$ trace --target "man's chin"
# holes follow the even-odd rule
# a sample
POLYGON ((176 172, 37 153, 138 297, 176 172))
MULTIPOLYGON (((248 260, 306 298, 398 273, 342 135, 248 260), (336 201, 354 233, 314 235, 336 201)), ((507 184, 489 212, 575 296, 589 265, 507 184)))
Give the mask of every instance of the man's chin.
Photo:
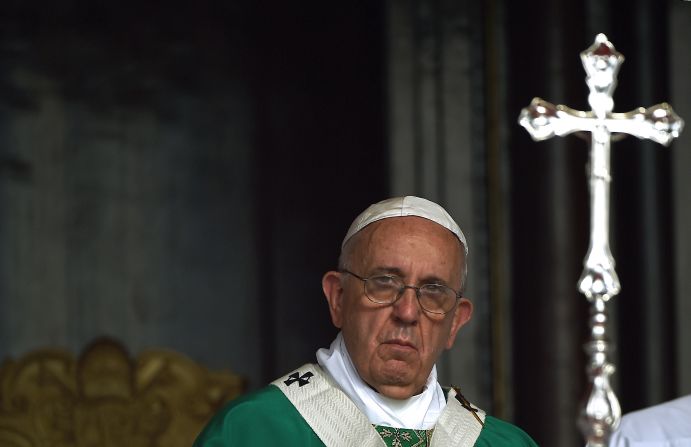
POLYGON ((377 390, 380 394, 390 399, 403 400, 407 399, 415 395, 420 393, 422 390, 415 386, 411 384, 407 385, 395 385, 388 384, 384 385, 381 385, 377 390))
POLYGON ((387 397, 395 399, 406 399, 421 392, 424 384, 417 384, 415 378, 417 369, 412 367, 409 363, 396 360, 388 360, 378 374, 378 386, 374 387, 379 393, 387 397))

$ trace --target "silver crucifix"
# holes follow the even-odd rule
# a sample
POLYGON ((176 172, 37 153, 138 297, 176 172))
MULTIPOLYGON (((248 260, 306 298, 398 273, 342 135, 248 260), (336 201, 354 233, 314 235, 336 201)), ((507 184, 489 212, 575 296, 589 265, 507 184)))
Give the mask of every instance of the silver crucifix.
POLYGON ((584 347, 590 358, 587 371, 589 379, 589 393, 579 418, 579 426, 587 442, 587 447, 606 447, 611 433, 618 426, 621 415, 621 411, 618 400, 610 385, 609 377, 615 370, 614 365, 606 359, 610 349, 606 331, 607 316, 605 305, 608 300, 620 292, 620 284, 614 268, 615 264, 609 245, 610 137, 612 133, 630 134, 642 139, 649 139, 667 146, 682 132, 683 122, 666 102, 646 109, 640 108, 627 113, 612 113, 614 103, 611 95, 616 87, 616 75, 625 58, 617 51, 604 34, 598 34, 593 45, 581 54, 581 59, 587 75, 586 80, 590 92, 588 98, 592 110, 588 112, 574 110, 562 105, 554 105, 539 98, 534 98, 530 105, 521 111, 518 122, 526 128, 534 140, 538 141, 579 131, 586 131, 592 134, 589 168, 590 201, 591 207, 590 242, 578 288, 591 303, 590 329, 591 337, 584 347))

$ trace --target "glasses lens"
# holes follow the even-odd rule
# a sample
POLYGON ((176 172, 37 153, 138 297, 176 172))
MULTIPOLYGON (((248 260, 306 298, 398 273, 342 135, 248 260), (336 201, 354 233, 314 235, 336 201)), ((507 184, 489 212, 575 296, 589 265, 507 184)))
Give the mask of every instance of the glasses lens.
POLYGON ((420 287, 420 305, 429 312, 438 313, 442 314, 450 311, 454 306, 456 299, 456 293, 451 289, 443 285, 435 284, 428 284, 420 287))
POLYGON ((365 291, 368 297, 374 302, 383 304, 386 303, 391 303, 395 301, 400 290, 403 285, 399 278, 391 276, 384 275, 382 276, 375 276, 370 278, 365 281, 365 291))

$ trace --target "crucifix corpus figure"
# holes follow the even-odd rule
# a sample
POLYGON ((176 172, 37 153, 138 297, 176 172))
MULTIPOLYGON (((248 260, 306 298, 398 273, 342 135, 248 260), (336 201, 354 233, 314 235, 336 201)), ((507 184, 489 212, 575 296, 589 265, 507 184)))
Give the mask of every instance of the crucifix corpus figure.
POLYGON ((587 112, 574 110, 562 105, 554 105, 539 98, 534 98, 529 106, 523 109, 519 117, 519 124, 526 128, 534 140, 539 141, 580 131, 590 132, 592 136, 589 169, 590 200, 591 212, 589 249, 584 262, 584 269, 578 284, 579 290, 591 303, 590 333, 591 337, 584 347, 590 357, 587 369, 589 380, 588 396, 580 414, 578 423, 588 447, 605 447, 613 430, 618 426, 621 415, 621 411, 618 400, 610 385, 609 378, 616 368, 606 359, 610 349, 606 331, 607 314, 605 308, 606 301, 620 292, 620 284, 614 268, 615 264, 609 245, 610 137, 612 133, 633 135, 642 139, 649 139, 667 146, 683 129, 683 122, 666 102, 645 109, 641 107, 626 113, 613 113, 613 92, 616 87, 616 76, 624 58, 608 40, 604 34, 598 34, 593 45, 581 54, 581 59, 587 75, 586 80, 589 90, 588 102, 593 110, 587 112))

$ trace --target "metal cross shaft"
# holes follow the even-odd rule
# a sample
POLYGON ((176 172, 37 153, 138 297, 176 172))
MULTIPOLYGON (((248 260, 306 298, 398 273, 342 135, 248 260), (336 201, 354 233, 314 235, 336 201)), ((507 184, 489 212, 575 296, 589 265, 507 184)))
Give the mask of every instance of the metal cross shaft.
POLYGON ((589 90, 588 102, 592 110, 587 112, 574 110, 562 105, 554 105, 539 98, 534 98, 529 107, 522 109, 518 122, 526 128, 534 140, 538 141, 579 131, 590 132, 592 136, 589 169, 590 202, 591 210, 589 250, 584 261, 584 269, 578 284, 579 289, 591 303, 591 338, 584 348, 591 358, 587 370, 590 381, 588 399, 580 414, 579 425, 589 447, 606 446, 612 431, 618 426, 621 412, 617 398, 610 386, 609 379, 615 368, 606 358, 610 350, 606 332, 607 315, 605 305, 608 300, 619 293, 620 286, 609 244, 610 152, 611 133, 627 134, 667 145, 683 130, 683 122, 666 102, 646 109, 640 108, 627 113, 612 113, 614 103, 612 95, 616 87, 616 76, 624 58, 613 46, 604 34, 598 34, 592 47, 581 53, 581 59, 587 75, 586 80, 589 90))

